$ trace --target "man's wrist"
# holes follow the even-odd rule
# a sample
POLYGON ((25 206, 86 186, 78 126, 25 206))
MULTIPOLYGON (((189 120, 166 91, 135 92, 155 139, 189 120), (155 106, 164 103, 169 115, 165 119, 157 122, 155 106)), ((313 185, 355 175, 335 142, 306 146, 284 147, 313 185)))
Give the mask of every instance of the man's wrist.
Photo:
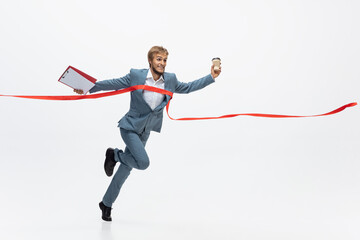
POLYGON ((216 79, 217 78, 212 75, 214 74, 210 74, 213 80, 215 81, 216 79))

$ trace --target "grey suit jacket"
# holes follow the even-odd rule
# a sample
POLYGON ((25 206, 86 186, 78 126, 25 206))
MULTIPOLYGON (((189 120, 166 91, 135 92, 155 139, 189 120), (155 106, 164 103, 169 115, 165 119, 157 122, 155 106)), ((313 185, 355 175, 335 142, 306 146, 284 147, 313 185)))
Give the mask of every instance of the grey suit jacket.
MULTIPOLYGON (((143 90, 136 90, 131 93, 130 109, 118 123, 118 127, 136 132, 138 133, 154 131, 159 132, 161 131, 163 116, 163 110, 169 101, 171 96, 165 95, 164 101, 157 107, 153 111, 143 98, 143 90)), ((123 77, 109 80, 98 81, 95 85, 89 92, 92 93, 103 90, 117 90, 137 85, 145 85, 148 69, 131 69, 129 74, 123 77)), ((177 79, 175 74, 165 72, 163 75, 165 87, 165 90, 175 93, 189 93, 201 89, 214 82, 214 80, 210 74, 204 77, 194 81, 186 83, 180 82, 177 79)))

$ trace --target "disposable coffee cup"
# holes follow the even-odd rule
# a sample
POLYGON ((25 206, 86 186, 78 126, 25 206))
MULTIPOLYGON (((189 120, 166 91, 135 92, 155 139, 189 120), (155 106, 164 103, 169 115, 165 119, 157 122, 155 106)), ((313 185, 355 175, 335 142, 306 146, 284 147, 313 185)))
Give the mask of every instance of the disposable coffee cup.
POLYGON ((212 61, 214 66, 214 70, 216 71, 220 70, 221 59, 219 58, 213 58, 212 61))

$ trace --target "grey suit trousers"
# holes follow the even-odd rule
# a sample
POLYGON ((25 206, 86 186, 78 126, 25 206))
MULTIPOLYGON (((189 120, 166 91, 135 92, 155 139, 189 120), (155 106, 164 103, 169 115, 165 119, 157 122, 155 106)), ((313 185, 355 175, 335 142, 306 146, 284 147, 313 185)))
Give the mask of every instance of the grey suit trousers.
POLYGON ((124 152, 116 148, 114 152, 115 156, 115 161, 119 162, 120 164, 103 198, 103 203, 110 208, 115 201, 119 194, 121 188, 124 183, 130 174, 130 173, 133 168, 141 170, 145 170, 149 165, 149 158, 145 150, 145 146, 151 132, 144 132, 138 135, 138 133, 120 128, 120 132, 123 140, 126 145, 126 147, 124 152))

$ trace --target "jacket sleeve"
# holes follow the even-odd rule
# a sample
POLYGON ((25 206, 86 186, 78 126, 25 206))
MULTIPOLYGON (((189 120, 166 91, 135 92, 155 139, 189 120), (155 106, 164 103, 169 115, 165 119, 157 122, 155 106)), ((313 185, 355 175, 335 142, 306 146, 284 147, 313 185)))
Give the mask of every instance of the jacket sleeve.
POLYGON ((94 87, 90 89, 89 93, 92 93, 100 91, 104 91, 117 90, 125 88, 130 87, 130 73, 124 76, 124 77, 107 80, 104 80, 96 82, 94 87))
POLYGON ((215 82, 210 73, 209 75, 208 75, 204 77, 193 81, 188 83, 180 82, 176 79, 176 83, 175 92, 178 93, 188 93, 199 90, 205 87, 214 82, 215 82))

